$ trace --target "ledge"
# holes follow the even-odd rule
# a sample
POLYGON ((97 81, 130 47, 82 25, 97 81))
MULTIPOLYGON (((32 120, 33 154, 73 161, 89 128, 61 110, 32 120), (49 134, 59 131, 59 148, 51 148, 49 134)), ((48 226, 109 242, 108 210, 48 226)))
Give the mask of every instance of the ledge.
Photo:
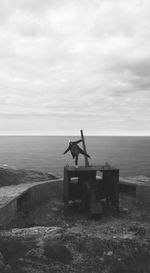
POLYGON ((55 180, 50 180, 46 181, 30 183, 17 185, 9 186, 4 187, 0 188, 0 226, 5 226, 11 222, 16 216, 18 212, 26 210, 28 210, 33 207, 37 204, 50 197, 60 197, 60 199, 62 195, 63 183, 63 179, 53 179, 55 180))

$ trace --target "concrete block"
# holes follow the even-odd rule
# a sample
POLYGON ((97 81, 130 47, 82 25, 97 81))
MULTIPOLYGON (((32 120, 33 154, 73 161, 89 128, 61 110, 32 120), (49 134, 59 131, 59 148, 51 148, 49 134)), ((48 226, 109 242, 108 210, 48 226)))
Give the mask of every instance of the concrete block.
POLYGON ((11 222, 17 215, 17 204, 16 200, 13 200, 13 201, 9 203, 4 207, 0 209, 0 226, 4 226, 11 222))
POLYGON ((136 198, 138 202, 150 203, 150 186, 146 185, 138 185, 140 186, 136 186, 136 198))

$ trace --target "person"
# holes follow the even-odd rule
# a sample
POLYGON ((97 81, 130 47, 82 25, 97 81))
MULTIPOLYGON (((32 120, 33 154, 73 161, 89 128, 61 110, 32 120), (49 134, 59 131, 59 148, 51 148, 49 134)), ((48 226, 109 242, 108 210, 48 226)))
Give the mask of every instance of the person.
POLYGON ((78 145, 81 141, 82 143, 82 139, 81 139, 77 141, 69 141, 69 145, 65 152, 62 154, 65 154, 70 151, 73 158, 74 160, 75 158, 75 165, 77 169, 78 166, 78 160, 79 154, 81 154, 89 158, 91 158, 88 154, 83 151, 78 145))

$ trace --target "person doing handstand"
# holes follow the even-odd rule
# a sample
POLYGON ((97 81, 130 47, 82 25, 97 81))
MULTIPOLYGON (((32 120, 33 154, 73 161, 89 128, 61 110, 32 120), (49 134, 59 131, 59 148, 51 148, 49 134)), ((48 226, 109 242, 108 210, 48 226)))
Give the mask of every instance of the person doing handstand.
POLYGON ((81 154, 89 158, 91 158, 88 154, 83 151, 78 145, 78 143, 82 142, 82 139, 81 139, 77 141, 69 141, 69 145, 65 152, 62 154, 66 154, 69 150, 71 153, 74 160, 75 157, 75 166, 78 167, 78 160, 79 154, 81 154))

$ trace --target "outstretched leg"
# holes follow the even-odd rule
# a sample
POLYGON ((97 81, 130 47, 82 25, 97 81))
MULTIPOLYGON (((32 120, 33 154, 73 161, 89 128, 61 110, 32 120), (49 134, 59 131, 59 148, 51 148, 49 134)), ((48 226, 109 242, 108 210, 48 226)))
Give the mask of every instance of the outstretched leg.
POLYGON ((80 148, 80 153, 84 155, 89 158, 91 157, 81 149, 80 148))

